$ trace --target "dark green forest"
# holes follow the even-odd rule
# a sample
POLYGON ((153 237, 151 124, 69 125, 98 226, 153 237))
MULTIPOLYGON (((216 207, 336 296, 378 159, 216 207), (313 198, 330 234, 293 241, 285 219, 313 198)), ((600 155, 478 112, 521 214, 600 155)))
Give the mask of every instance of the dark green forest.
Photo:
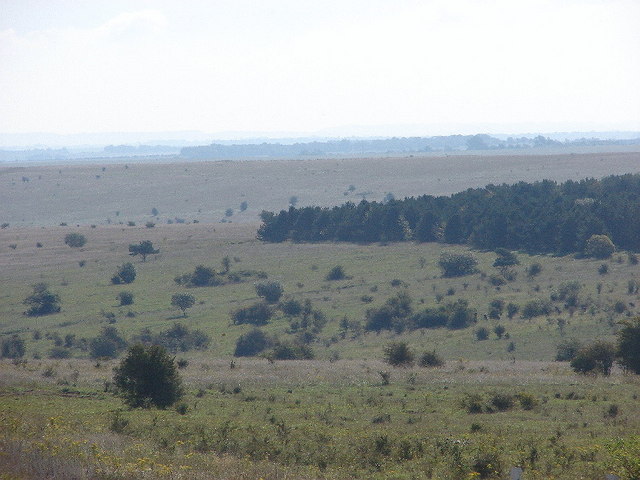
POLYGON ((608 235, 619 250, 640 251, 640 174, 625 175, 560 183, 548 180, 532 183, 521 182, 511 185, 488 185, 483 188, 470 189, 450 196, 437 196, 426 195, 382 202, 364 200, 357 204, 350 202, 332 208, 314 207, 291 207, 278 213, 264 211, 261 215, 262 223, 258 231, 258 239, 270 242, 294 241, 299 242, 339 241, 364 243, 396 241, 440 242, 454 244, 468 244, 479 249, 495 249, 500 247, 532 253, 564 254, 583 251, 587 240, 593 235, 608 235))

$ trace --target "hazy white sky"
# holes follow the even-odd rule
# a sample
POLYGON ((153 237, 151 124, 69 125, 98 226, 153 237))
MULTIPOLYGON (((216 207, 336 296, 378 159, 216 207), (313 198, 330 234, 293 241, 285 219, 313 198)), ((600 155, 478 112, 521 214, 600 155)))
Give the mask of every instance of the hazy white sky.
POLYGON ((322 132, 342 135, 357 134, 430 135, 452 133, 640 129, 640 0, 311 0, 146 0, 1 0, 0 5, 0 132, 74 132, 198 130, 208 132, 322 132))

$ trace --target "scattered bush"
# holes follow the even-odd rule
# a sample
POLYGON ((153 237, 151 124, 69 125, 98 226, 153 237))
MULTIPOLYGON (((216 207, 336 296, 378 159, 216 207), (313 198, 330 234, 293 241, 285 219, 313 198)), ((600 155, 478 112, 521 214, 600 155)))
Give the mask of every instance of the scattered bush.
POLYGON ((108 326, 103 328, 100 335, 90 340, 89 345, 89 352, 92 358, 114 358, 123 350, 127 347, 127 343, 120 335, 115 327, 108 326))
POLYGON ((25 341, 21 337, 15 334, 7 338, 2 339, 0 346, 0 358, 18 359, 23 357, 26 351, 25 341))
POLYGON ((415 356, 409 347, 406 342, 391 342, 385 346, 383 351, 384 355, 384 361, 389 364, 396 367, 405 367, 413 365, 415 356))
POLYGON ((51 314, 59 312, 61 310, 60 303, 60 299, 59 295, 50 292, 46 283, 38 283, 33 286, 33 293, 22 302, 30 308, 24 313, 28 316, 39 316, 51 314))
POLYGON ((571 361, 576 355, 581 348, 581 343, 576 339, 568 339, 558 344, 557 349, 555 360, 558 361, 571 361))
POLYGON ((488 339, 489 337, 489 331, 487 328, 483 327, 479 327, 479 328, 475 330, 475 336, 478 341, 483 341, 488 339))
POLYGON ((505 305, 505 301, 500 299, 495 299, 490 302, 488 316, 492 319, 499 319, 503 313, 505 305))
POLYGON ((498 339, 502 339, 502 338, 506 331, 505 327, 499 324, 495 326, 493 330, 496 335, 498 339))
POLYGON ((240 336, 236 342, 236 348, 235 346, 234 356, 238 357, 243 356, 253 356, 258 354, 271 347, 273 342, 271 340, 262 330, 254 329, 240 336))
POLYGON ((286 315, 295 317, 301 314, 303 309, 302 304, 298 301, 293 299, 289 299, 282 302, 279 306, 280 310, 286 315))
POLYGON ((586 256, 602 259, 609 258, 615 251, 615 246, 611 240, 607 235, 592 235, 586 242, 584 252, 586 256))
POLYGON ((328 272, 325 278, 327 281, 331 281, 342 280, 346 278, 346 275, 344 269, 341 265, 336 265, 328 272))
POLYGON ((514 316, 518 313, 520 308, 518 304, 513 303, 509 303, 507 306, 507 315, 509 319, 513 319, 514 316))
POLYGON ((284 290, 282 286, 279 282, 275 281, 267 281, 265 282, 259 282, 255 284, 255 289, 258 296, 264 298, 267 302, 271 304, 275 303, 279 301, 282 295, 284 290))
POLYGON ((516 265, 520 263, 516 255, 512 252, 504 248, 499 248, 495 250, 497 257, 493 264, 494 267, 502 267, 516 265))
POLYGON ((541 299, 535 299, 528 302, 525 305, 522 311, 522 317, 526 319, 530 319, 538 316, 547 315, 551 313, 552 309, 552 305, 549 301, 541 299))
POLYGON ((111 284, 118 285, 122 283, 132 283, 136 278, 136 267, 134 267, 132 263, 127 262, 119 266, 118 269, 111 279, 111 284))
POLYGON ((64 239, 64 243, 73 248, 77 248, 81 247, 85 245, 87 240, 85 236, 79 233, 68 233, 64 239))
POLYGON ((608 274, 609 270, 609 268, 607 264, 601 264, 598 268, 598 272, 600 275, 604 275, 608 274))
POLYGON ((64 347, 60 346, 54 346, 49 350, 48 354, 48 358, 53 359, 66 359, 71 357, 71 351, 68 349, 64 347))
POLYGON ((631 321, 627 321, 622 324, 624 326, 618 331, 617 346, 617 355, 622 366, 626 369, 631 371, 636 374, 640 374, 640 317, 637 317, 631 321))
POLYGON ((121 291, 123 292, 119 292, 116 298, 119 302, 120 306, 124 306, 131 305, 134 303, 134 294, 128 291, 121 291))
POLYGON ((542 272, 542 266, 541 264, 536 262, 536 263, 531 264, 527 270, 527 272, 528 276, 532 278, 538 275, 542 272))
POLYGON ((473 255, 469 254, 454 254, 445 252, 440 256, 439 265, 443 272, 443 277, 455 277, 468 275, 476 272, 477 261, 473 255))
POLYGON ((594 371, 601 373, 604 375, 609 375, 615 358, 615 348, 613 344, 603 341, 598 341, 580 349, 570 363, 574 371, 585 374, 594 371))
POLYGON ((142 330, 140 334, 134 337, 134 341, 147 345, 160 345, 172 353, 181 352, 186 352, 190 350, 203 350, 207 349, 211 341, 210 337, 205 333, 197 329, 190 329, 181 323, 178 322, 168 329, 153 335, 149 329, 142 330))
POLYGON ((424 352, 421 356, 419 360, 419 365, 422 367, 439 367, 444 365, 444 360, 438 355, 433 351, 431 352, 424 352))
POLYGON ((501 393, 497 393, 492 396, 490 402, 493 407, 499 411, 506 411, 511 409, 514 405, 514 398, 512 395, 501 393))
POLYGON ((177 293, 172 296, 171 301, 171 305, 178 308, 182 311, 184 317, 186 317, 186 310, 192 307, 195 303, 195 298, 193 295, 181 293, 177 293))
POLYGON ((126 356, 114 370, 114 384, 117 391, 123 398, 125 403, 131 407, 143 407, 147 408, 153 405, 159 408, 167 408, 180 400, 184 393, 181 380, 173 359, 162 346, 153 345, 148 347, 139 344, 129 348, 126 356))
POLYGON ((274 347, 270 353, 269 357, 274 360, 310 360, 314 358, 314 354, 312 350, 308 345, 304 345, 288 342, 281 342, 274 347))
POLYGON ((268 304, 264 302, 259 302, 247 307, 241 308, 231 313, 233 323, 238 325, 243 324, 264 325, 268 323, 272 315, 272 311, 268 304))

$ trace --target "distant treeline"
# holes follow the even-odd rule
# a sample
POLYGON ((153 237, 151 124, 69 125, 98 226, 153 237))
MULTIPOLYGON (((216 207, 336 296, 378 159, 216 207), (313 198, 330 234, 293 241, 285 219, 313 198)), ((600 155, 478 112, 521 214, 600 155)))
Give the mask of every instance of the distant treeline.
POLYGON ((480 249, 494 249, 500 247, 537 253, 566 253, 583 251, 587 239, 595 234, 607 234, 618 248, 636 251, 640 251, 640 174, 619 176, 610 176, 600 180, 567 181, 561 184, 548 180, 532 183, 521 182, 513 185, 489 185, 484 188, 471 189, 449 196, 436 197, 427 195, 383 202, 348 203, 331 208, 312 207, 290 208, 279 213, 263 212, 258 238, 269 242, 296 241, 325 241, 370 242, 398 241, 439 242, 458 244, 469 244, 480 249))
POLYGON ((289 144, 273 143, 224 145, 215 143, 207 146, 185 147, 181 149, 180 154, 185 159, 216 159, 261 158, 340 155, 355 155, 389 153, 414 153, 438 151, 451 151, 509 149, 523 149, 556 146, 632 145, 640 143, 640 139, 606 140, 595 138, 585 138, 561 142, 544 136, 509 138, 503 140, 485 134, 463 135, 377 139, 349 139, 326 141, 319 141, 289 144))

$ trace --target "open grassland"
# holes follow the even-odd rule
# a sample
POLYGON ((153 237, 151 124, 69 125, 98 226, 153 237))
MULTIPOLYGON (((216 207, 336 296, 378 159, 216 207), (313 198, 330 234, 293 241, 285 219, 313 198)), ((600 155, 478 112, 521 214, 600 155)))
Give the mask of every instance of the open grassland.
POLYGON ((82 225, 133 222, 142 225, 148 222, 164 223, 178 219, 187 221, 218 222, 224 218, 236 222, 255 222, 261 210, 276 211, 287 207, 291 196, 296 196, 300 205, 337 205, 346 201, 381 200, 389 192, 397 198, 427 194, 446 195, 484 185, 548 179, 559 181, 640 172, 640 153, 636 151, 564 154, 414 156, 394 158, 192 162, 186 163, 119 163, 28 166, 0 165, 0 223, 6 222, 13 226, 76 224, 82 225), (225 217, 226 209, 234 209, 231 217, 225 217), (246 201, 246 210, 241 211, 241 203, 246 201), (152 208, 158 209, 158 215, 152 215, 152 208))
MULTIPOLYGON (((625 253, 617 253, 609 261, 560 257, 519 255, 521 264, 511 268, 514 279, 496 287, 492 282, 500 271, 491 265, 497 256, 491 252, 473 252, 479 262, 477 274, 455 278, 443 278, 438 263, 441 252, 468 252, 467 247, 409 243, 365 245, 343 244, 265 244, 254 239, 255 230, 247 225, 168 225, 152 228, 107 226, 94 228, 49 227, 0 230, 0 262, 4 284, 0 300, 0 335, 20 334, 27 340, 28 355, 46 356, 55 337, 63 338, 69 334, 88 339, 97 335, 103 326, 114 325, 127 339, 146 327, 157 333, 180 321, 190 328, 198 328, 210 335, 213 343, 206 352, 193 355, 222 357, 232 355, 237 337, 251 329, 249 325, 233 325, 230 312, 258 301, 253 280, 212 287, 189 288, 176 284, 174 278, 202 264, 220 270, 223 257, 231 259, 231 272, 244 270, 261 271, 284 286, 285 297, 303 302, 307 300, 326 315, 328 322, 313 345, 317 358, 380 358, 382 347, 391 340, 402 340, 419 350, 436 350, 446 358, 485 359, 553 360, 557 344, 570 337, 585 341, 597 338, 613 339, 619 321, 636 314, 640 305, 637 289, 629 290, 629 282, 640 283, 640 267, 629 263, 625 253), (478 313, 478 324, 461 330, 427 329, 402 332, 363 333, 354 328, 341 335, 340 322, 343 318, 362 325, 368 308, 379 306, 399 292, 409 293, 416 311, 465 299, 478 313), (31 285, 44 281, 61 299, 61 313, 37 317, 25 317, 23 301, 31 292, 31 285), (128 255, 128 244, 150 239, 160 252, 143 262, 128 255), (130 285, 112 285, 110 280, 119 265, 132 260, 139 275, 130 285), (503 313, 499 319, 486 318, 492 299, 520 305, 520 312, 510 319, 503 313), (551 302, 551 313, 523 319, 523 307, 534 298, 551 302), (173 293, 191 293, 197 301, 185 316, 170 303, 173 293), (565 299, 550 300, 568 283, 577 281, 578 299, 575 306, 568 306, 565 299), (476 341, 473 328, 483 326, 491 331, 499 324, 507 330, 500 340, 492 332, 489 341, 476 341), (88 242, 83 248, 69 248, 62 239, 70 231, 84 233, 88 242), (324 277, 334 265, 342 265, 348 278, 330 282, 324 277), (134 305, 120 307, 115 297, 123 290, 134 294, 134 305), (534 277, 527 276, 527 268, 533 263, 540 263, 543 272, 534 277), (608 274, 597 273, 603 263, 607 265, 608 274)), ((291 319, 279 312, 263 330, 283 338, 292 338, 291 319)), ((86 356, 86 352, 71 348, 72 356, 86 356)))

